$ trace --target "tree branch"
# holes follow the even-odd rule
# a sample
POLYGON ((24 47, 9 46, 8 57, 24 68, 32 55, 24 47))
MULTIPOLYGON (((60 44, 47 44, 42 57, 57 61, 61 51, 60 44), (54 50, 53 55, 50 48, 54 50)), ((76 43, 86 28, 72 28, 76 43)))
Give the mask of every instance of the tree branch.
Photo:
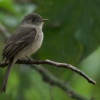
MULTIPOLYGON (((89 83, 96 84, 96 82, 90 78, 84 73, 80 70, 70 64, 60 63, 48 60, 28 60, 30 61, 23 60, 19 60, 15 63, 22 64, 47 64, 55 66, 59 68, 67 68, 72 70, 84 77, 89 83)), ((8 62, 6 63, 0 63, 0 67, 2 67, 2 68, 6 66, 7 66, 8 62)))
MULTIPOLYGON (((42 75, 43 79, 45 82, 49 83, 50 85, 55 85, 61 88, 63 90, 68 94, 68 96, 77 100, 90 100, 80 95, 80 94, 76 93, 70 86, 63 81, 59 79, 54 76, 50 72, 43 67, 42 66, 37 66, 37 65, 30 65, 31 66, 31 68, 33 68, 36 70, 42 75)), ((30 60, 30 61, 26 61, 26 60, 18 60, 16 63, 16 64, 49 64, 49 65, 54 65, 54 66, 58 67, 58 66, 60 67, 63 66, 62 68, 64 67, 65 68, 65 66, 66 66, 66 68, 70 68, 68 67, 70 64, 64 64, 64 66, 63 66, 63 63, 57 63, 57 62, 54 62, 49 60, 30 60), (68 65, 67 67, 66 65, 68 65)), ((0 63, 0 67, 2 67, 2 68, 6 67, 8 65, 8 62, 7 63, 0 63)))

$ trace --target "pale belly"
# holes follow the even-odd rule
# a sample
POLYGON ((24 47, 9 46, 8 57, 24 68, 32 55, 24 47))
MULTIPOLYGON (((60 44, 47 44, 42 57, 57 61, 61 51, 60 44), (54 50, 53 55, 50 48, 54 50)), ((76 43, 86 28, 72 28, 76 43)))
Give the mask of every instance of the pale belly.
POLYGON ((16 59, 25 58, 26 58, 27 55, 29 57, 33 54, 40 48, 43 41, 43 33, 42 32, 39 34, 37 34, 35 40, 30 44, 23 49, 17 54, 16 55, 16 59))

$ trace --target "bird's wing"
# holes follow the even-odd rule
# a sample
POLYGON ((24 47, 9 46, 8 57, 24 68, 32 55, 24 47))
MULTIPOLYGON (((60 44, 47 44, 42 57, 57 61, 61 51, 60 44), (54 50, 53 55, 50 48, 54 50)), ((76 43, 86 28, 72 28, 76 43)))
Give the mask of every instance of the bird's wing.
POLYGON ((31 29, 27 28, 29 29, 23 29, 25 30, 21 29, 17 34, 16 31, 14 33, 10 38, 5 45, 5 46, 2 53, 4 59, 5 58, 6 58, 6 62, 7 61, 13 57, 15 56, 13 55, 15 55, 29 44, 33 42, 35 38, 36 34, 36 30, 35 29, 31 29), (23 31, 25 32, 22 32, 23 31))

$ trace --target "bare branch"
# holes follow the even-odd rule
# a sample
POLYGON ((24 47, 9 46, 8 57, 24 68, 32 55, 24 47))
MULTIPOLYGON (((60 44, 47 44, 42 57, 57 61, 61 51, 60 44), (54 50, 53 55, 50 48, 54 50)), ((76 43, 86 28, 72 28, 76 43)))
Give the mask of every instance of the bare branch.
MULTIPOLYGON (((88 82, 94 84, 96 84, 96 82, 90 78, 84 73, 80 70, 70 64, 60 63, 48 60, 28 60, 30 61, 23 60, 19 60, 15 63, 22 64, 47 64, 55 66, 59 68, 67 68, 72 70, 84 77, 86 79, 87 79, 88 82)), ((9 63, 4 64, 6 63, 0 63, 0 67, 4 67, 9 63)))
MULTIPOLYGON (((39 72, 42 76, 44 81, 50 84, 51 85, 55 85, 59 87, 67 93, 70 98, 73 98, 77 100, 90 100, 86 98, 75 92, 68 84, 61 80, 52 75, 49 71, 44 68, 45 67, 34 65, 30 65, 31 67, 32 68, 33 68, 39 72)), ((37 60, 39 61, 35 60, 31 60, 29 61, 23 60, 19 60, 15 63, 17 64, 47 64, 54 65, 55 67, 55 63, 59 65, 60 64, 62 63, 57 63, 55 62, 51 63, 52 61, 50 63, 50 60, 37 60)), ((5 67, 8 65, 8 61, 7 63, 0 63, 0 67, 4 68, 5 67)))

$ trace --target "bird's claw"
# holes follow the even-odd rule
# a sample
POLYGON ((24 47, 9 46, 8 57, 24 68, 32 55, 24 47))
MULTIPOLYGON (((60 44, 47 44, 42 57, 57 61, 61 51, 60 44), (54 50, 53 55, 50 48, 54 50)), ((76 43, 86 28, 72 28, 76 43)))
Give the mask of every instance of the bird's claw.
POLYGON ((26 62, 31 61, 31 59, 27 56, 26 55, 27 59, 26 62))

